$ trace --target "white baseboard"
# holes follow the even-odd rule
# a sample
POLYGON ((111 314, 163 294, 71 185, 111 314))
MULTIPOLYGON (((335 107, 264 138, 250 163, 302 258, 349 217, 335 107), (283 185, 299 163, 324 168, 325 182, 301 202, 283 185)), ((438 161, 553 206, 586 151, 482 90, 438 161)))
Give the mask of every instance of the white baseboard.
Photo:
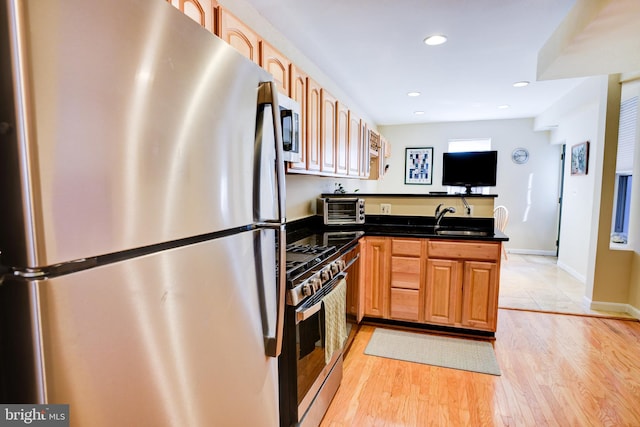
POLYGON ((637 319, 640 319, 640 310, 634 307, 629 304, 595 301, 590 301, 586 296, 585 298, 587 301, 588 306, 593 310, 622 313, 625 313, 630 315, 637 319))
POLYGON ((628 309, 627 313, 639 320, 640 320, 640 309, 630 305, 628 305, 628 309))
POLYGON ((586 283, 586 277, 567 265, 559 261, 558 260, 557 265, 557 266, 571 275, 582 283, 586 283))
POLYGON ((540 250, 528 249, 516 249, 506 248, 507 253, 510 253, 526 255, 552 256, 556 256, 556 255, 555 251, 540 250))

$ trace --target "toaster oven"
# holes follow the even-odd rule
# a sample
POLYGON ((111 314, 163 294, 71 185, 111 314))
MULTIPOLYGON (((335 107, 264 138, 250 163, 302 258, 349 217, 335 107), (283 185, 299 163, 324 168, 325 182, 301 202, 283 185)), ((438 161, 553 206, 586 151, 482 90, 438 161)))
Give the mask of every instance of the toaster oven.
POLYGON ((365 224, 365 200, 360 198, 336 197, 324 197, 318 199, 317 206, 317 214, 323 216, 324 224, 330 225, 365 224))

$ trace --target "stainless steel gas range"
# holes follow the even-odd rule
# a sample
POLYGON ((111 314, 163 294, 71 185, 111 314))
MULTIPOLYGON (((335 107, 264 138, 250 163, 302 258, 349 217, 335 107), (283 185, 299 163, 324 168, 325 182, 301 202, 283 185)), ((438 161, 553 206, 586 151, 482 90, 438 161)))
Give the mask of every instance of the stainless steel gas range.
MULTIPOLYGON (((329 298, 334 305, 336 300, 346 298, 345 283, 348 273, 357 260, 352 253, 362 232, 348 232, 326 233, 319 232, 300 237, 287 245, 286 258, 287 287, 283 349, 279 362, 280 398, 281 426, 318 426, 339 386, 342 376, 342 364, 344 340, 340 339, 337 347, 330 346, 335 334, 335 323, 328 323, 327 317, 335 318, 335 313, 327 312, 329 298)), ((337 321, 348 331, 346 312, 343 308, 337 321)), ((345 300, 342 307, 346 307, 345 300)))

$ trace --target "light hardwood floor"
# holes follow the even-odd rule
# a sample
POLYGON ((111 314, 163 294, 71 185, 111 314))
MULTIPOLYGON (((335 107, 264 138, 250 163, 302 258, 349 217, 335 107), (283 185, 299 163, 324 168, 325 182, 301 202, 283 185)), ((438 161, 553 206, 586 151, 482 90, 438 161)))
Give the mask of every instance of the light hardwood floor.
POLYGON ((345 360, 342 383, 320 427, 339 427, 507 426, 640 426, 640 325, 639 321, 500 309, 498 316, 498 328, 494 347, 502 375, 494 376, 364 355, 364 350, 374 329, 371 325, 361 327, 345 360))

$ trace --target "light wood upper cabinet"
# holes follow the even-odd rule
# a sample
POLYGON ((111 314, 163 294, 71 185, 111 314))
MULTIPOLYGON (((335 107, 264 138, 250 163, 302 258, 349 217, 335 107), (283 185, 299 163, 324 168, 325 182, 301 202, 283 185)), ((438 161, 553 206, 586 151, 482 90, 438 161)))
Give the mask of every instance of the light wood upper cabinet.
POLYGON ((243 55, 260 66, 260 36, 224 8, 220 8, 220 38, 239 51, 243 55))
MULTIPOLYGON (((299 101, 301 108, 301 162, 287 164, 287 173, 304 173, 316 175, 378 179, 382 173, 370 174, 369 137, 365 123, 332 95, 295 66, 292 62, 267 41, 227 10, 217 4, 215 0, 167 0, 199 22, 203 22, 219 37, 272 75, 280 93, 299 101), (210 18, 201 12, 211 10, 210 18)), ((385 165, 381 161, 380 168, 385 165)))
POLYGON ((322 119, 321 115, 322 107, 322 89, 320 85, 312 79, 308 77, 307 82, 307 159, 307 170, 313 172, 320 172, 322 159, 322 131, 322 119))
POLYGON ((283 55, 267 42, 263 40, 260 42, 261 50, 261 66, 273 76, 279 90, 279 92, 287 96, 291 96, 290 87, 290 72, 291 62, 283 55))
POLYGON ((369 179, 376 180, 384 176, 385 172, 385 151, 384 153, 385 146, 383 142, 384 140, 382 136, 377 132, 373 130, 369 130, 369 142, 370 168, 369 179))
POLYGON ((287 163, 287 172, 307 173, 307 142, 308 138, 307 133, 307 114, 308 104, 307 100, 308 92, 308 75, 293 64, 290 65, 290 78, 291 98, 300 103, 300 153, 301 161, 296 163, 290 162, 287 163))
POLYGON ((205 28, 215 34, 216 20, 216 10, 218 6, 217 2, 214 0, 167 0, 168 2, 205 28))
POLYGON ((336 173, 339 175, 347 175, 349 166, 349 154, 348 150, 349 130, 349 110, 345 105, 338 101, 336 102, 337 116, 336 152, 336 173))
POLYGON ((321 141, 321 160, 320 171, 329 175, 334 175, 336 171, 336 143, 337 125, 336 98, 331 95, 327 90, 321 88, 321 107, 320 111, 321 123, 320 133, 321 141))
POLYGON ((362 144, 360 162, 361 160, 360 171, 360 178, 368 178, 370 174, 371 160, 369 149, 369 127, 365 121, 361 119, 362 137, 362 144))
POLYGON ((349 120, 348 139, 348 170, 347 174, 350 176, 362 176, 361 168, 363 163, 362 155, 363 141, 362 142, 363 136, 362 122, 359 116, 350 110, 348 116, 349 120))

